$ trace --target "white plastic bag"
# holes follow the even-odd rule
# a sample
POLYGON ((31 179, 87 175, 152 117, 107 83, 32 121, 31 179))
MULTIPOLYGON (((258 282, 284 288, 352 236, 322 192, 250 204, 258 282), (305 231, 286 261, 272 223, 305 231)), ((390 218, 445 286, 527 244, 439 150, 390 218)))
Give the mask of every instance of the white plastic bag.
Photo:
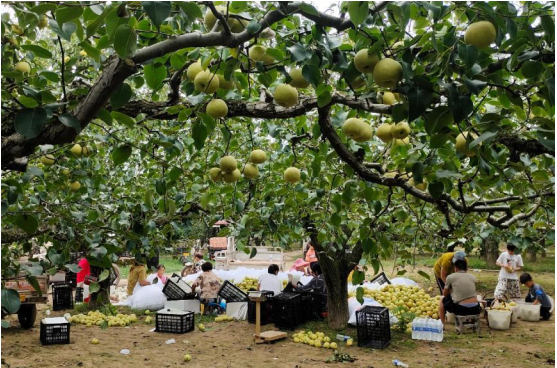
POLYGON ((148 285, 142 287, 135 291, 133 295, 126 300, 126 304, 130 306, 133 309, 140 309, 159 310, 164 308, 164 305, 167 300, 166 296, 162 292, 162 291, 158 286, 154 285, 148 285))

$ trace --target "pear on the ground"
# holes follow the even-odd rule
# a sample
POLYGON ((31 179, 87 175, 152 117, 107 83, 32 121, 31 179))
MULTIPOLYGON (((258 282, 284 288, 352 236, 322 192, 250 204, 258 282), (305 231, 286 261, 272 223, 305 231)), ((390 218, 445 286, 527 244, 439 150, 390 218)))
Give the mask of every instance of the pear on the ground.
POLYGON ((375 83, 381 87, 386 88, 394 88, 401 81, 403 72, 401 64, 395 60, 390 58, 386 58, 379 61, 375 66, 373 72, 373 76, 375 83))
POLYGON ((236 181, 241 178, 241 174, 240 170, 236 169, 231 172, 224 172, 222 176, 224 181, 227 183, 232 183, 236 181))
POLYGON ((392 129, 392 125, 387 123, 383 123, 377 128, 376 135, 379 139, 385 143, 390 143, 393 138, 391 132, 392 129))
POLYGON ((475 151, 468 148, 469 143, 467 139, 469 135, 471 136, 470 142, 471 142, 476 139, 477 139, 477 135, 473 133, 471 135, 468 133, 470 132, 466 132, 459 134, 456 139, 456 142, 455 147, 457 151, 469 157, 475 156, 475 151))
POLYGON ((257 150, 253 150, 250 154, 250 161, 255 164, 259 164, 263 163, 267 160, 267 156, 265 152, 264 151, 260 149, 255 149, 257 150))
POLYGON ((380 60, 379 56, 375 53, 369 54, 368 49, 361 49, 355 56, 354 61, 354 65, 357 70, 361 73, 372 73, 376 65, 380 60))
POLYGON ((470 24, 465 32, 464 39, 465 43, 469 45, 473 45, 480 49, 487 47, 493 43, 496 39, 497 34, 495 26, 491 22, 485 21, 481 21, 470 24))
POLYGON ((41 162, 43 165, 50 166, 54 165, 54 164, 56 160, 54 156, 50 154, 46 154, 46 155, 41 156, 41 162))
POLYGON ((208 71, 203 71, 198 73, 194 80, 195 90, 199 92, 205 92, 206 94, 210 94, 215 93, 219 86, 219 79, 216 74, 214 74, 208 71))
POLYGON ((194 81, 196 76, 201 72, 203 71, 203 68, 201 64, 202 63, 196 62, 188 66, 187 70, 186 75, 189 80, 194 81))
POLYGON ((302 70, 298 68, 296 68, 291 70, 289 74, 292 79, 293 80, 289 83, 292 87, 301 88, 305 88, 309 87, 310 83, 304 78, 302 74, 302 70))
POLYGON ((393 105, 397 100, 395 94, 387 91, 382 94, 382 103, 388 105, 393 105))
POLYGON ((31 69, 30 64, 24 61, 21 61, 15 64, 15 69, 23 73, 30 73, 31 69))
POLYGON ((405 122, 400 122, 392 126, 392 129, 391 134, 393 138, 398 139, 403 139, 407 137, 410 133, 411 130, 409 124, 405 122))
POLYGON ((221 170, 225 173, 230 173, 237 169, 237 163, 236 159, 232 156, 228 155, 221 158, 219 162, 219 166, 221 170))
POLYGON ((280 84, 275 90, 274 94, 274 98, 277 104, 283 107, 290 107, 296 105, 298 102, 298 94, 297 90, 293 87, 287 84, 280 84))
POLYGON ((244 177, 248 179, 253 179, 259 176, 259 170, 257 166, 249 163, 245 165, 243 175, 244 173, 244 177))
POLYGON ((206 113, 212 117, 216 119, 219 118, 223 118, 227 115, 228 111, 228 108, 226 102, 221 99, 213 99, 207 104, 206 109, 206 113))
POLYGON ((222 172, 220 168, 218 168, 214 167, 209 170, 209 175, 212 181, 217 182, 222 180, 222 172))
POLYGON ((299 169, 295 167, 290 167, 286 169, 284 173, 284 177, 285 181, 286 181, 293 184, 299 181, 301 177, 301 173, 299 169))

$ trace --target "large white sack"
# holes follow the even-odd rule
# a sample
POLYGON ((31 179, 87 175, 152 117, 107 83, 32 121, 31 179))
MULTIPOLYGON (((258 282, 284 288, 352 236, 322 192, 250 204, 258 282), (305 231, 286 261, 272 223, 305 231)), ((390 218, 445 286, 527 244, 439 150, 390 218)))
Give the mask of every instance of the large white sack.
POLYGON ((147 276, 146 281, 147 281, 153 285, 156 286, 162 290, 164 288, 164 284, 160 281, 160 279, 156 282, 158 283, 153 284, 154 279, 157 278, 158 280, 158 278, 157 274, 151 274, 147 276))
POLYGON ((416 286, 419 286, 416 282, 410 279, 401 277, 398 277, 390 280, 393 285, 416 286))
MULTIPOLYGON (((357 325, 356 312, 362 308, 367 305, 372 306, 383 306, 372 298, 364 298, 364 303, 360 304, 354 297, 348 299, 349 307, 349 319, 348 323, 355 326, 357 325)), ((398 318, 389 312, 389 322, 391 326, 398 322, 398 318)))
POLYGON ((140 309, 159 310, 164 308, 164 305, 167 300, 166 296, 162 292, 162 291, 158 286, 154 285, 148 285, 142 287, 135 291, 133 295, 126 300, 126 305, 130 306, 133 309, 140 309))

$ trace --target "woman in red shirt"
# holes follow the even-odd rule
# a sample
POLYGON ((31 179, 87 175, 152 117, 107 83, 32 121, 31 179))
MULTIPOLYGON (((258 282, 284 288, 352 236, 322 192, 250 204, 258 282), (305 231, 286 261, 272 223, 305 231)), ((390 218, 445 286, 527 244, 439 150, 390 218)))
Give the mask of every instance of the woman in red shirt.
MULTIPOLYGON (((84 282, 86 277, 90 275, 90 267, 89 263, 86 258, 82 258, 78 264, 78 265, 81 269, 77 274, 76 278, 77 286, 83 288, 84 282)), ((83 300, 85 301, 84 302, 88 303, 90 298, 89 296, 83 300)))

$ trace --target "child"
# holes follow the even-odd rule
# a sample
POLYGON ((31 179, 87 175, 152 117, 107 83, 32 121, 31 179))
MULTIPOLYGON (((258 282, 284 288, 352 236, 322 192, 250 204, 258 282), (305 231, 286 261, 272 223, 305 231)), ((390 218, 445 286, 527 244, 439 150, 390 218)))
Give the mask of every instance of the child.
POLYGON ((194 254, 195 270, 196 273, 202 270, 202 268, 201 266, 205 263, 203 253, 198 252, 194 254))
POLYGON ((525 273, 520 276, 520 283, 524 285, 529 288, 528 293, 525 300, 527 302, 533 302, 534 305, 541 304, 540 313, 542 320, 548 320, 551 316, 551 303, 548 297, 543 289, 539 284, 535 284, 530 274, 529 273, 525 273))
POLYGON ((164 275, 165 271, 165 266, 161 264, 160 263, 157 267, 157 271, 156 276, 158 278, 162 285, 166 284, 167 280, 167 277, 164 275))

